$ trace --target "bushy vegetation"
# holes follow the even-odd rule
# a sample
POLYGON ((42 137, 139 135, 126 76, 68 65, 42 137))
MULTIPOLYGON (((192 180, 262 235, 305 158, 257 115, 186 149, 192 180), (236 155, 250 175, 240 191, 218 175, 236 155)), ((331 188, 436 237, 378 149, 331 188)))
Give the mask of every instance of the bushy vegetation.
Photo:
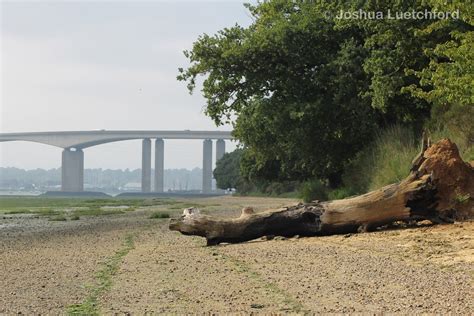
POLYGON ((375 140, 363 150, 357 154, 355 158, 347 165, 343 177, 344 186, 354 193, 363 193, 393 183, 399 182, 408 175, 412 161, 419 151, 419 149, 413 133, 410 129, 394 126, 376 135, 375 140))
POLYGON ((316 200, 327 200, 328 196, 328 190, 326 186, 319 180, 315 179, 315 180, 308 181, 302 184, 301 188, 300 189, 300 196, 303 200, 305 202, 310 202, 316 200))
POLYGON ((149 217, 151 219, 161 219, 170 218, 170 214, 165 212, 155 211, 157 212, 153 212, 149 217))
POLYGON ((357 154, 352 160, 348 162, 344 169, 342 184, 336 188, 331 188, 326 184, 316 179, 311 180, 306 182, 301 186, 300 193, 301 198, 305 201, 333 199, 341 199, 373 190, 389 184, 399 182, 408 175, 412 160, 420 150, 414 137, 413 132, 406 128, 399 126, 393 126, 376 135, 374 140, 364 149, 357 154))
MULTIPOLYGON (((342 177, 342 184, 336 188, 330 188, 328 183, 316 178, 301 182, 296 181, 290 182, 282 182, 260 181, 256 183, 242 180, 236 187, 240 194, 249 195, 259 195, 287 197, 298 197, 307 202, 315 200, 326 200, 341 199, 373 190, 389 184, 398 182, 408 175, 412 161, 419 151, 421 145, 414 133, 410 128, 397 125, 388 128, 376 134, 373 140, 351 160, 346 164, 342 177)), ((461 134, 446 129, 430 132, 431 141, 438 141, 443 138, 449 138, 457 144, 461 155, 465 161, 474 161, 474 145, 466 140, 461 134)), ((239 171, 237 166, 234 172, 239 171)))
POLYGON ((221 189, 237 188, 241 183, 243 181, 240 175, 240 164, 242 149, 237 149, 230 153, 226 153, 221 159, 216 162, 216 167, 213 173, 214 177, 216 180, 216 186, 221 189))

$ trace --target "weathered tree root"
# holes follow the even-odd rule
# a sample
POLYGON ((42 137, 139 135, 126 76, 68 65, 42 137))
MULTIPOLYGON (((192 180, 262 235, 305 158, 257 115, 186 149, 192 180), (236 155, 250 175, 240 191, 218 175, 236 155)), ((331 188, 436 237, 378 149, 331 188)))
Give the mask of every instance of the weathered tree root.
POLYGON ((315 201, 310 203, 302 203, 280 209, 254 213, 251 208, 244 208, 239 218, 222 219, 200 214, 197 208, 186 209, 180 218, 171 220, 169 228, 187 235, 205 236, 208 245, 215 245, 221 243, 237 243, 271 235, 289 237, 296 235, 305 236, 316 236, 367 231, 373 230, 378 227, 398 221, 412 221, 428 219, 434 223, 451 223, 459 212, 472 216, 473 211, 474 171, 471 165, 464 163, 460 157, 455 145, 448 140, 443 140, 432 146, 428 146, 429 142, 424 136, 421 153, 414 159, 411 174, 400 183, 390 185, 369 193, 351 198, 324 202, 315 201), (468 199, 466 205, 457 205, 453 197, 457 194, 468 194, 468 199), (453 183, 452 173, 457 176, 453 183))

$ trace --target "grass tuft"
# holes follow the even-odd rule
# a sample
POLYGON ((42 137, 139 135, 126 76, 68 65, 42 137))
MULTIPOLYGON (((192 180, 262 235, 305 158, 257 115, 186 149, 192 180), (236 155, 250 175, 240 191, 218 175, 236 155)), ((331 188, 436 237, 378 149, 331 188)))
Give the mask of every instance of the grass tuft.
POLYGON ((170 218, 170 214, 165 212, 161 212, 157 211, 158 212, 154 212, 148 217, 151 219, 161 219, 170 218))
POLYGON ((469 201, 470 197, 470 194, 468 193, 464 195, 458 193, 454 198, 455 203, 459 204, 463 204, 469 201))

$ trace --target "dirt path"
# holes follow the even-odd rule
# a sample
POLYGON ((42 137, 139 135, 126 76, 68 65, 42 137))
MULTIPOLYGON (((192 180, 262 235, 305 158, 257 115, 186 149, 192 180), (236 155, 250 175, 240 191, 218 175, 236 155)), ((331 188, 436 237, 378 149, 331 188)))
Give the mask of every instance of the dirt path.
MULTIPOLYGON (((459 314, 468 314, 473 312, 474 240, 474 222, 467 223, 341 236, 248 242, 244 244, 204 247, 204 240, 168 231, 166 219, 150 220, 146 209, 122 215, 39 225, 33 219, 19 228, 0 229, 0 314, 54 314, 65 313, 69 305, 83 303, 97 282, 97 272, 122 249, 125 236, 134 236, 133 245, 117 262, 117 270, 111 271, 110 284, 97 298, 101 314, 129 313, 133 314, 158 313, 243 312, 279 313, 294 312, 381 312, 459 314)), ((275 207, 292 201, 277 199, 226 198, 222 200, 210 199, 189 202, 199 204, 208 212, 223 209, 225 214, 236 214, 242 205, 255 205, 260 211, 266 204, 275 207)))

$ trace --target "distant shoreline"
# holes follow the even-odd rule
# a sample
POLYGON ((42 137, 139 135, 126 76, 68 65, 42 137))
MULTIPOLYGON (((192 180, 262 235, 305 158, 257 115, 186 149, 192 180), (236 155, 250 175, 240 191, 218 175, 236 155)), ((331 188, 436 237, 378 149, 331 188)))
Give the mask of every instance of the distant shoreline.
POLYGON ((226 195, 219 191, 214 192, 206 194, 194 192, 165 192, 161 193, 153 192, 146 193, 140 192, 123 192, 116 194, 112 194, 103 192, 95 191, 72 192, 54 191, 41 192, 39 191, 0 191, 0 198, 3 197, 99 197, 110 198, 119 197, 117 198, 132 197, 136 198, 145 197, 208 197, 221 196, 226 195))

